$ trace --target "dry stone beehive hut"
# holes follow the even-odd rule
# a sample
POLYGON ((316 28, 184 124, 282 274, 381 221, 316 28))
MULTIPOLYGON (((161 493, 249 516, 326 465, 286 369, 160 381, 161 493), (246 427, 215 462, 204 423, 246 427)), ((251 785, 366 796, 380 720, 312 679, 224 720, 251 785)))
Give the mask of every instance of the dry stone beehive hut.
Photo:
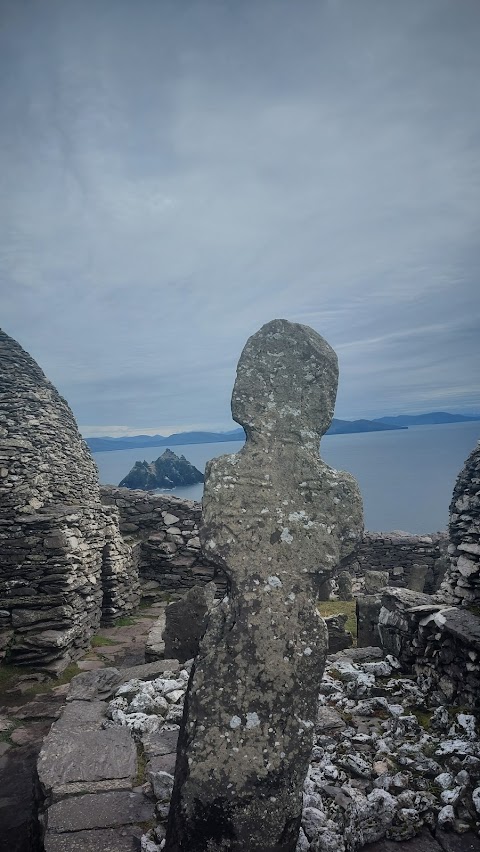
MULTIPOLYGON (((0 567, 0 654, 13 663, 37 665, 60 670, 80 653, 100 621, 102 602, 102 560, 105 549, 107 554, 106 566, 109 574, 124 570, 130 559, 119 533, 115 510, 105 510, 101 503, 96 466, 79 432, 70 408, 28 353, 4 332, 0 330, 0 549, 2 556, 0 567)), ((130 595, 138 594, 133 583, 130 595)))

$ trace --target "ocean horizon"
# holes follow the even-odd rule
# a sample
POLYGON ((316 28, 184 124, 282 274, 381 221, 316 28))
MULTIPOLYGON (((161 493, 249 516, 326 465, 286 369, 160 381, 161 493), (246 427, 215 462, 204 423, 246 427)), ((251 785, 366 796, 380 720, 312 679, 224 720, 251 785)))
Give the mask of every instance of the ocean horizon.
MULTIPOLYGON (((400 530, 416 534, 426 534, 446 529, 448 521, 449 507, 455 481, 467 457, 474 448, 480 436, 480 421, 474 422, 409 427, 408 430, 330 435, 323 436, 319 453, 324 461, 332 467, 352 473, 358 481, 364 502, 365 528, 374 531, 400 530)), ((93 453, 101 484, 117 485, 127 474, 137 460, 153 461, 164 452, 167 446, 162 446, 93 453)), ((221 455, 237 452, 244 445, 241 441, 204 444, 188 444, 171 447, 177 455, 183 455, 196 467, 203 472, 207 461, 221 455)), ((203 483, 191 486, 174 488, 165 492, 182 498, 201 501, 203 492, 203 483)))

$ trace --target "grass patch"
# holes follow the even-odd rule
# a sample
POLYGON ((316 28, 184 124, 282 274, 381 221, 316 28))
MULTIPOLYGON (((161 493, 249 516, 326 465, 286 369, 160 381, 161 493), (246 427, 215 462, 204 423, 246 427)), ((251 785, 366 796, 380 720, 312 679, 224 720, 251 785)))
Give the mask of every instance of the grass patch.
POLYGON ((347 621, 344 628, 351 633, 355 640, 357 636, 356 602, 355 600, 349 601, 328 601, 321 601, 317 603, 317 608, 321 616, 325 617, 334 615, 338 615, 342 613, 347 615, 347 621))
POLYGON ((11 736, 14 730, 18 728, 23 726, 24 723, 20 720, 12 719, 11 723, 9 727, 6 731, 0 732, 0 742, 6 742, 11 743, 11 736))
POLYGON ((427 711, 416 708, 411 711, 416 718, 418 722, 424 730, 429 731, 431 727, 431 718, 434 710, 427 711))
POLYGON ((138 623, 136 618, 128 616, 123 616, 115 619, 114 623, 114 627, 121 627, 134 625, 138 623))
POLYGON ((137 744, 137 772, 133 782, 133 787, 140 786, 145 783, 147 779, 146 774, 147 758, 142 744, 137 744))
POLYGON ((476 617, 480 617, 480 606, 476 605, 466 606, 467 611, 476 616, 476 617))
POLYGON ((0 693, 6 692, 10 689, 14 688, 17 680, 26 675, 32 674, 36 674, 37 672, 33 667, 23 667, 11 665, 7 663, 2 663, 0 666, 0 693))
POLYGON ((90 644, 92 648, 100 647, 105 646, 111 646, 120 644, 116 641, 100 635, 96 635, 92 637, 90 644))

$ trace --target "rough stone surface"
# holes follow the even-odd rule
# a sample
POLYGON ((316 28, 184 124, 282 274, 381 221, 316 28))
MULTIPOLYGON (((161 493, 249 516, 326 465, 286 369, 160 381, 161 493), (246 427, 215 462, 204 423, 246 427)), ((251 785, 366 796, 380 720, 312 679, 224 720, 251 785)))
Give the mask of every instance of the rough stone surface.
POLYGON ((94 794, 89 794, 66 799, 51 806, 48 815, 48 823, 49 831, 54 833, 73 832, 97 828, 106 828, 151 821, 154 815, 154 805, 143 794, 130 791, 119 791, 94 794))
POLYGON ((102 830, 89 830, 66 834, 48 834, 45 840, 44 852, 100 852, 138 852, 141 831, 126 827, 102 830))
POLYGON ((116 509, 105 510, 101 503, 96 467, 68 406, 34 361, 17 343, 0 330, 0 549, 2 556, 0 568, 0 658, 6 656, 10 662, 59 671, 80 655, 100 623, 103 593, 102 576, 105 581, 105 605, 110 594, 117 610, 127 611, 138 602, 138 581, 135 588, 130 548, 120 540, 116 509), (116 592, 114 587, 120 575, 124 586, 116 592))
POLYGON ((165 644, 163 636, 165 627, 165 613, 164 610, 152 626, 148 634, 145 651, 145 658, 147 662, 151 662, 165 658, 165 644))
POLYGON ((366 572, 388 572, 388 581, 385 585, 402 588, 410 588, 432 593, 438 589, 448 564, 447 551, 447 533, 434 533, 427 535, 414 535, 403 531, 381 532, 366 531, 362 539, 357 545, 353 552, 344 558, 339 569, 346 571, 353 575, 359 592, 375 593, 379 590, 363 588, 366 572))
POLYGON ((358 647, 362 647, 381 646, 381 641, 378 629, 378 623, 381 606, 381 596, 377 595, 370 594, 366 595, 359 595, 356 599, 357 629, 357 643, 358 647))
POLYGON ((248 341, 240 359, 232 400, 232 416, 244 426, 248 439, 240 453, 215 460, 207 466, 201 538, 205 552, 222 566, 228 576, 230 596, 210 621, 192 672, 179 748, 166 848, 170 852, 220 849, 289 852, 295 849, 300 825, 302 788, 310 757, 318 691, 326 653, 326 629, 315 608, 319 585, 353 547, 362 527, 361 499, 354 478, 330 469, 318 456, 319 441, 332 419, 337 381, 337 356, 320 336, 307 327, 277 320, 265 326, 248 341))
POLYGON ((440 589, 441 598, 449 603, 464 606, 480 604, 480 441, 468 458, 456 481, 450 508, 449 537, 450 542, 449 547, 450 564, 440 589))
POLYGON ((450 606, 430 596, 403 589, 395 589, 387 587, 382 597, 378 623, 378 629, 383 648, 398 657, 405 669, 414 672, 431 705, 454 703, 473 708, 480 708, 480 616, 463 608, 450 606))
POLYGON ((223 570, 202 552, 198 532, 198 526, 201 514, 201 504, 166 494, 161 494, 110 486, 101 486, 101 497, 103 505, 113 507, 118 511, 120 519, 120 530, 126 542, 137 547, 138 571, 142 597, 151 601, 162 600, 166 593, 181 594, 195 585, 203 585, 214 580, 218 588, 224 590, 227 584, 223 570))
POLYGON ((214 603, 216 588, 215 583, 211 582, 205 586, 195 586, 186 592, 180 600, 172 603, 166 608, 165 615, 166 621, 163 635, 165 656, 178 659, 182 663, 197 656, 199 643, 205 632, 208 615, 214 603))
POLYGON ((345 626, 348 616, 345 614, 336 614, 338 615, 329 616, 324 619, 327 627, 328 635, 328 653, 334 653, 338 651, 343 650, 353 645, 353 637, 350 631, 345 630, 345 626))

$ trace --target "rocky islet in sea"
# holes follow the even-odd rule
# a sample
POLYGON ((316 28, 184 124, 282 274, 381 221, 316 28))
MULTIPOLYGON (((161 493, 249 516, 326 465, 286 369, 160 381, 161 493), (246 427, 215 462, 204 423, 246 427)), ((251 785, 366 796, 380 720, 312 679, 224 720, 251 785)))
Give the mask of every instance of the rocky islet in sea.
POLYGON ((119 482, 119 487, 124 487, 132 489, 149 490, 164 488, 168 489, 180 486, 186 486, 204 482, 204 475, 186 459, 184 455, 178 456, 168 448, 153 462, 141 461, 136 461, 129 473, 119 482))

